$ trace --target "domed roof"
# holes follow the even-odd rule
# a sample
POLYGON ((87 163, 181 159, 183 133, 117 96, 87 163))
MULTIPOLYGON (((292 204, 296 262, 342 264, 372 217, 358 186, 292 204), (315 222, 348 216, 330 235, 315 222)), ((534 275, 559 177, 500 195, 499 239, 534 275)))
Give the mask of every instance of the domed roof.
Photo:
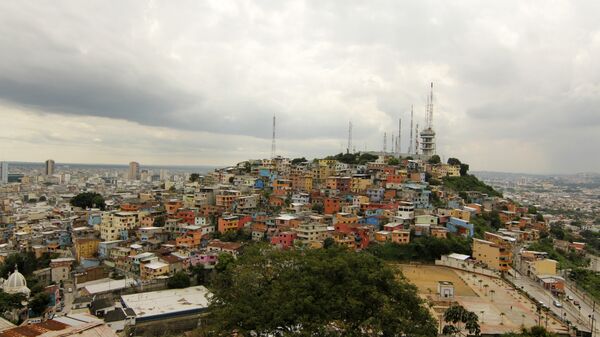
POLYGON ((27 288, 27 283, 25 278, 18 270, 15 265, 15 271, 9 275, 8 279, 4 282, 3 286, 3 290, 8 293, 23 293, 29 295, 30 291, 28 287, 27 288))

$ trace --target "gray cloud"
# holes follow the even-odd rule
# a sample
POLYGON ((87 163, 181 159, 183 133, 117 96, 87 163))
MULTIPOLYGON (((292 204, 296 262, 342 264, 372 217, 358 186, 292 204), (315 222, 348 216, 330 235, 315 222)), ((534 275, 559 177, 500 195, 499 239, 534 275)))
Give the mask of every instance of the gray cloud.
MULTIPOLYGON (((428 82, 436 82, 435 128, 439 136, 439 149, 445 156, 460 155, 474 167, 492 170, 489 149, 464 142, 473 139, 499 148, 514 141, 524 142, 522 157, 540 156, 548 161, 565 156, 566 147, 558 145, 549 134, 561 134, 565 142, 583 135, 598 144, 600 81, 600 23, 594 17, 600 6, 595 2, 555 2, 538 6, 514 0, 484 5, 475 0, 458 3, 435 0, 413 2, 384 0, 370 1, 237 1, 225 2, 120 2, 118 6, 107 2, 5 2, 0 5, 0 105, 29 109, 42 114, 102 117, 198 133, 255 138, 255 145, 268 146, 266 151, 255 148, 245 156, 258 156, 268 152, 271 117, 278 115, 278 138, 289 154, 320 155, 337 151, 345 145, 348 119, 353 121, 356 148, 381 148, 382 132, 396 132, 398 116, 403 118, 403 145, 408 145, 409 106, 414 103, 417 122, 423 125, 428 82)), ((522 170, 540 170, 521 159, 522 170)), ((600 163, 599 159, 581 166, 581 170, 600 163)), ((222 151, 236 144, 221 142, 222 151)), ((186 149, 190 143, 169 143, 186 149)))

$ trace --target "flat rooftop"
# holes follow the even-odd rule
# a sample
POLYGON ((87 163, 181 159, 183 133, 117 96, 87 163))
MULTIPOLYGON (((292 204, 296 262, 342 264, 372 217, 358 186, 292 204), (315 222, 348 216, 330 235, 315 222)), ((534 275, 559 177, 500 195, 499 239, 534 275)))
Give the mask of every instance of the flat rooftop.
POLYGON ((197 286, 180 289, 174 289, 149 292, 121 296, 121 301, 125 307, 133 309, 138 319, 149 318, 154 316, 174 314, 195 310, 199 311, 207 308, 209 304, 207 296, 211 293, 203 286, 197 286))

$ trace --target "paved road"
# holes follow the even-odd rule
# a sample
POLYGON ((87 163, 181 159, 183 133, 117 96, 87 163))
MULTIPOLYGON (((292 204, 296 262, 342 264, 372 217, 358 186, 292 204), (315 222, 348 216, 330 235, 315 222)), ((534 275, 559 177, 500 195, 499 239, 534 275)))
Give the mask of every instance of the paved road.
POLYGON ((528 277, 522 275, 517 272, 516 277, 509 277, 510 280, 518 287, 524 290, 532 297, 539 301, 543 302, 552 312, 558 316, 569 321, 580 329, 589 331, 590 327, 590 322, 583 307, 582 308, 581 313, 571 302, 565 301, 561 301, 564 307, 560 308, 556 307, 553 303, 554 298, 550 292, 528 277))
MULTIPOLYGON (((579 302, 581 309, 576 309, 580 314, 582 318, 586 320, 586 323, 588 327, 588 331, 591 324, 591 317, 593 312, 595 319, 594 324, 594 335, 599 336, 600 330, 598 324, 600 321, 600 306, 595 309, 595 314, 593 308, 593 303, 591 306, 588 302, 584 301, 583 297, 577 292, 575 292, 572 288, 567 285, 565 288, 565 294, 571 296, 575 300, 579 302)), ((574 307, 571 303, 569 304, 574 307)))

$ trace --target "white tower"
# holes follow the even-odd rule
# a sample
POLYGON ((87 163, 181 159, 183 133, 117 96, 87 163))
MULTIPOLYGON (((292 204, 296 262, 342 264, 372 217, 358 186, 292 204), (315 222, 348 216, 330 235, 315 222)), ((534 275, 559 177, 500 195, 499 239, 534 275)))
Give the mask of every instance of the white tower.
POLYGON ((428 98, 427 111, 427 125, 425 129, 420 133, 421 141, 421 150, 423 155, 430 157, 436 154, 435 133, 433 129, 433 81, 430 88, 430 94, 428 98))

